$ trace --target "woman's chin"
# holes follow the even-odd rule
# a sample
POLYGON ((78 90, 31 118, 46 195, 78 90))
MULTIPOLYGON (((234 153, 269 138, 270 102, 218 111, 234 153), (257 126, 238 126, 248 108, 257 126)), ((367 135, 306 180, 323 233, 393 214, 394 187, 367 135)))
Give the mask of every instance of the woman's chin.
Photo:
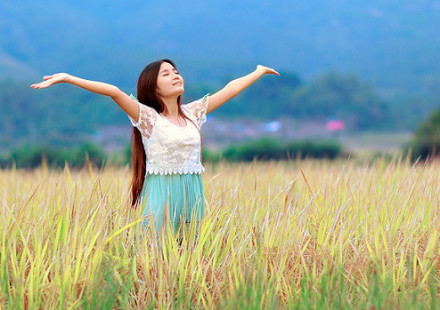
POLYGON ((184 87, 182 87, 176 92, 178 95, 182 95, 184 92, 184 87))

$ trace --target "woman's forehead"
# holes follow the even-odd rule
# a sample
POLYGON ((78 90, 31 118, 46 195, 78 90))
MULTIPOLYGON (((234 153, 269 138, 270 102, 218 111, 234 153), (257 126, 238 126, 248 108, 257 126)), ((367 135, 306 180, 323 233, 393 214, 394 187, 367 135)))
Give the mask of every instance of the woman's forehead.
POLYGON ((174 66, 167 62, 163 62, 160 67, 160 72, 164 70, 171 70, 175 69, 174 66))

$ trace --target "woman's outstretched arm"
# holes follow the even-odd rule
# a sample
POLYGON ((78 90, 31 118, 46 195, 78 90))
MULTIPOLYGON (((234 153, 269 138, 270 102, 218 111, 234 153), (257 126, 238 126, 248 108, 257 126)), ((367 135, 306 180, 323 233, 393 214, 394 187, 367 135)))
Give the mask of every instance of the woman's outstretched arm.
POLYGON ((279 75, 279 73, 273 69, 259 65, 254 71, 247 75, 236 79, 228 83, 224 88, 210 96, 208 102, 207 113, 211 112, 232 98, 238 95, 242 91, 248 87, 256 81, 265 74, 272 74, 279 75))
POLYGON ((101 82, 93 81, 84 79, 77 77, 64 73, 58 73, 53 75, 43 77, 44 81, 39 83, 33 84, 29 87, 36 89, 46 88, 59 83, 69 83, 80 87, 93 92, 99 94, 111 97, 120 107, 124 111, 137 122, 139 118, 139 107, 137 102, 136 102, 123 92, 117 87, 113 85, 101 82))

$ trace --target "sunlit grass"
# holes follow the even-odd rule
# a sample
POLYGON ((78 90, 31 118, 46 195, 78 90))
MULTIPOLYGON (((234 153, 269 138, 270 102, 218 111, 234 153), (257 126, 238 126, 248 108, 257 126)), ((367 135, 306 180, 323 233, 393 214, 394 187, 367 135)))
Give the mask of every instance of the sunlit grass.
POLYGON ((305 160, 301 161, 206 165, 206 172, 203 176, 206 196, 205 216, 198 228, 194 225, 183 232, 180 244, 168 233, 162 246, 155 235, 140 226, 141 210, 130 208, 129 185, 131 174, 129 168, 107 167, 103 169, 86 168, 80 171, 52 170, 45 167, 31 171, 12 169, 0 170, 0 301, 2 308, 119 308, 123 309, 166 308, 336 308, 428 308, 440 308, 439 296, 440 162, 413 165, 406 160, 387 161, 379 159, 372 163, 363 164, 342 160, 334 162, 305 160))

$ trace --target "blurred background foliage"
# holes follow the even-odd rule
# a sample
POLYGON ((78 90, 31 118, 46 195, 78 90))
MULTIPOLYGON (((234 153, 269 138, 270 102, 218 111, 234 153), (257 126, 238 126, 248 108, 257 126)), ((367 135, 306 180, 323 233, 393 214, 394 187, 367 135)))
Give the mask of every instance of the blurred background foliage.
MULTIPOLYGON (((0 149, 3 164, 16 160, 18 165, 33 166, 44 152, 48 161, 62 165, 64 161, 80 165, 81 160, 74 158, 75 151, 81 159, 86 152, 93 158, 95 150, 109 161, 124 163, 129 157, 127 149, 130 125, 126 116, 111 100, 68 85, 57 85, 49 89, 36 91, 29 88, 29 84, 39 81, 43 75, 58 72, 66 72, 86 78, 115 84, 125 92, 135 94, 137 76, 148 62, 161 58, 174 59, 185 79, 185 103, 218 90, 231 80, 250 72, 258 62, 273 67, 282 72, 280 77, 264 77, 254 85, 209 116, 219 120, 245 121, 251 119, 267 122, 279 119, 310 121, 321 124, 330 119, 342 120, 345 125, 344 136, 353 136, 361 132, 389 133, 413 133, 411 140, 400 147, 403 153, 411 148, 413 159, 429 157, 439 144, 440 72, 439 50, 440 4, 437 0, 419 1, 403 0, 398 2, 373 0, 362 4, 346 0, 335 2, 321 0, 310 2, 279 1, 275 4, 268 1, 245 1, 237 2, 214 0, 209 2, 177 3, 173 1, 145 2, 135 0, 123 2, 96 0, 92 2, 81 0, 70 3, 51 0, 40 2, 24 0, 15 3, 3 1, 0 5, 0 149), (103 148, 103 141, 114 138, 106 131, 117 130, 124 133, 126 127, 126 138, 114 142, 111 150, 103 148)), ((279 158, 306 146, 293 146, 289 143, 300 143, 305 137, 297 136, 296 141, 260 140, 252 138, 235 145, 205 151, 228 159, 279 158), (257 145, 265 145, 268 154, 262 154, 257 145)), ((334 142, 345 148, 340 139, 334 142)), ((322 145, 317 137, 315 144, 322 145)))
POLYGON ((415 132, 414 138, 403 148, 405 154, 411 151, 411 156, 413 160, 420 159, 424 160, 428 158, 434 158, 440 156, 440 109, 433 112, 427 120, 421 123, 415 132))
MULTIPOLYGON (((66 164, 70 167, 79 168, 90 165, 97 167, 102 167, 105 165, 126 165, 130 163, 131 151, 130 145, 126 146, 123 151, 107 156, 104 151, 98 144, 87 143, 74 147, 65 148, 49 146, 35 145, 36 146, 24 145, 16 148, 1 156, 0 159, 0 168, 9 168, 13 165, 18 168, 36 168, 43 164, 53 168, 63 168, 66 164)), ((203 162, 218 162, 219 160, 238 161, 269 160, 282 160, 304 158, 318 158, 334 159, 339 156, 346 156, 342 151, 342 146, 337 141, 299 141, 287 142, 267 137, 263 137, 254 141, 250 141, 242 144, 232 145, 221 150, 214 151, 204 149, 202 154, 203 162)))

